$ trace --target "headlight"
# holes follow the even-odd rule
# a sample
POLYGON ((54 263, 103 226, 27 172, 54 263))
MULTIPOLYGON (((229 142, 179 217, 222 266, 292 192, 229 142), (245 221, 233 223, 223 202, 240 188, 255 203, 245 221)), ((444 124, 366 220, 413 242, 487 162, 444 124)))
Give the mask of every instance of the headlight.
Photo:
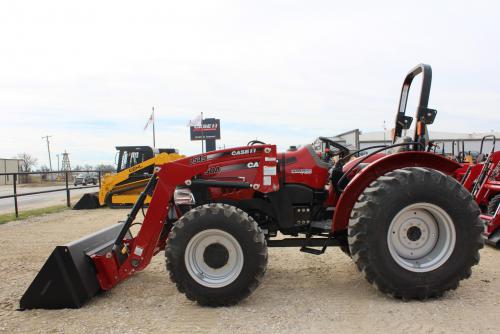
POLYGON ((188 188, 177 188, 174 193, 174 203, 177 205, 194 205, 195 203, 195 199, 190 189, 188 188))

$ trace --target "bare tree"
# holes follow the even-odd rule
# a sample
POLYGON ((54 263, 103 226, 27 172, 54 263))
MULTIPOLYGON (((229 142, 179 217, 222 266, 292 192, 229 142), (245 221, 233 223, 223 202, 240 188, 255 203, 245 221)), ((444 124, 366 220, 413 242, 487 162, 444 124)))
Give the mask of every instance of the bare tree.
POLYGON ((116 170, 114 166, 113 165, 105 164, 99 164, 94 167, 96 171, 103 171, 114 172, 116 170))
POLYGON ((26 153, 22 153, 18 154, 18 159, 22 160, 21 161, 21 165, 20 163, 22 173, 23 172, 31 172, 32 168, 36 166, 38 159, 31 155, 32 154, 26 153))
POLYGON ((37 170, 41 172, 40 176, 41 175, 42 180, 46 180, 50 177, 48 172, 50 172, 50 168, 45 165, 43 165, 37 170))

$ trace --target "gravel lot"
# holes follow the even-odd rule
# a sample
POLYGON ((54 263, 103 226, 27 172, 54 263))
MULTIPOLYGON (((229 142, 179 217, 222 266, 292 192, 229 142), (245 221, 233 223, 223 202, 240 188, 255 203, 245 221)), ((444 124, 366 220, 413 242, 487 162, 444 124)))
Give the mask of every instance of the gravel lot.
POLYGON ((203 308, 189 301, 177 291, 165 272, 163 256, 159 254, 147 269, 121 284, 111 291, 93 299, 80 310, 48 310, 16 311, 19 299, 54 247, 98 230, 125 218, 127 210, 100 209, 85 211, 66 211, 0 226, 0 237, 2 248, 0 255, 0 332, 11 333, 90 333, 94 332, 117 333, 267 333, 357 333, 364 332, 445 333, 460 332, 499 333, 498 316, 500 300, 500 251, 487 247, 482 250, 481 265, 474 267, 472 278, 463 282, 458 290, 446 294, 444 298, 422 302, 402 302, 380 294, 366 282, 349 258, 333 247, 321 256, 305 254, 295 249, 270 249, 268 271, 262 284, 252 296, 237 306, 226 308, 203 308))

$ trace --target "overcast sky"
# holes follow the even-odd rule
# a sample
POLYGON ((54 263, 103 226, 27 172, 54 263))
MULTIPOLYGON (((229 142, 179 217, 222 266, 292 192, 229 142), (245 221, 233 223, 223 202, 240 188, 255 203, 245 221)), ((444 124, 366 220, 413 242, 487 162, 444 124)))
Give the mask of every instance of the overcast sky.
POLYGON ((73 164, 114 162, 114 145, 152 145, 151 132, 142 130, 154 105, 156 112, 157 147, 176 147, 184 154, 199 153, 200 142, 190 142, 187 122, 202 111, 206 117, 221 118, 222 143, 227 146, 244 145, 248 140, 257 138, 285 149, 288 145, 309 142, 319 135, 332 135, 355 128, 367 131, 382 131, 384 119, 392 125, 403 79, 409 69, 422 61, 433 66, 433 79, 430 106, 439 111, 433 130, 454 132, 483 132, 500 129, 500 2, 495 1, 345 1, 27 1, 18 0, 0 2, 0 157, 11 157, 20 152, 28 152, 39 158, 39 165, 49 164, 43 137, 50 134, 53 154, 68 150, 73 164))

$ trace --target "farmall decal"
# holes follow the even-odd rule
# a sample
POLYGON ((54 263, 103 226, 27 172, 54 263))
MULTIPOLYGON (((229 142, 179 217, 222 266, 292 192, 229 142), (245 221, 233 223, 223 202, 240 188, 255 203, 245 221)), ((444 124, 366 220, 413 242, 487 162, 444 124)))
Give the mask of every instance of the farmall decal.
POLYGON ((312 169, 292 169, 291 172, 291 174, 302 174, 300 175, 308 174, 312 174, 312 169))
POLYGON ((204 173, 208 175, 211 174, 216 174, 220 172, 221 171, 221 167, 219 166, 214 166, 216 167, 212 167, 208 168, 208 170, 204 173))

